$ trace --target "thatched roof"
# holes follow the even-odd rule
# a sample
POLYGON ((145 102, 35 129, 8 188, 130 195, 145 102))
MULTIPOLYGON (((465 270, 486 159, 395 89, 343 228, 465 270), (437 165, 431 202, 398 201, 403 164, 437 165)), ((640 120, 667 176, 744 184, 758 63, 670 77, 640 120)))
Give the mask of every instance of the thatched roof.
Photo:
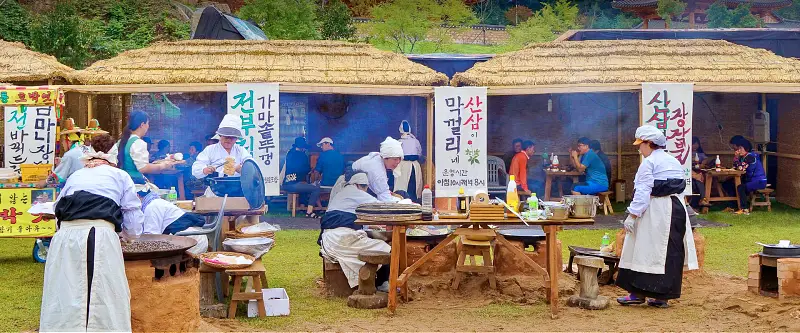
POLYGON ((447 84, 447 77, 427 67, 412 62, 399 54, 379 50, 368 44, 330 41, 259 41, 237 40, 186 40, 188 41, 158 43, 142 49, 127 51, 114 58, 97 62, 84 70, 74 72, 73 78, 84 84, 169 84, 192 83, 258 82, 357 84, 425 86, 447 84))
POLYGON ((528 45, 524 50, 499 55, 462 73, 457 73, 450 82, 455 85, 490 86, 524 86, 597 83, 684 82, 767 83, 800 83, 800 61, 778 56, 767 50, 751 48, 720 40, 685 39, 681 40, 614 40, 554 42, 528 45))
POLYGON ((37 81, 45 81, 49 79, 54 79, 65 78, 73 69, 58 62, 55 57, 29 50, 24 44, 17 42, 8 42, 0 40, 0 82, 37 81))

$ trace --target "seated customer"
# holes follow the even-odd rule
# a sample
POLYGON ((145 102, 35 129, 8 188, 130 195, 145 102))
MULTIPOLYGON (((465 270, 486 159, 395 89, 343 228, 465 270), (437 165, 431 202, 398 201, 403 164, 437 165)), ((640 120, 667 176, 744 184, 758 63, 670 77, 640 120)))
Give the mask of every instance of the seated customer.
MULTIPOLYGON (((529 185, 534 185, 534 184, 529 184, 528 176, 528 162, 530 158, 535 152, 535 143, 529 140, 522 143, 522 150, 513 157, 509 171, 509 175, 513 175, 518 185, 518 190, 520 190, 521 194, 530 195, 532 186, 530 188, 529 185)), ((537 190, 539 184, 535 184, 536 186, 533 190, 537 190)))
POLYGON ((738 161, 735 165, 736 169, 746 171, 742 178, 742 183, 736 189, 739 195, 740 205, 741 209, 736 212, 736 214, 748 214, 749 210, 747 205, 749 195, 758 190, 765 189, 767 185, 767 178, 758 153, 752 151, 752 145, 748 140, 742 139, 739 143, 735 152, 735 156, 738 161))
POLYGON ((308 157, 305 152, 309 148, 305 138, 298 137, 287 154, 285 161, 285 174, 282 187, 285 191, 299 194, 303 196, 307 197, 306 203, 307 207, 306 212, 306 217, 313 218, 320 218, 314 211, 314 207, 318 204, 321 190, 319 186, 307 183, 306 178, 311 171, 310 162, 308 157))
POLYGON ((602 150, 600 142, 597 140, 591 140, 590 144, 590 148, 595 152, 602 162, 606 170, 607 179, 609 180, 609 185, 612 178, 612 170, 609 158, 602 150))
POLYGON ((594 151, 590 149, 589 145, 591 141, 587 137, 583 137, 578 140, 577 150, 570 150, 572 162, 575 166, 577 170, 586 173, 586 182, 581 184, 577 184, 573 186, 572 195, 595 195, 602 192, 608 191, 609 185, 605 167, 603 163, 594 151))
POLYGON ((339 177, 344 174, 345 163, 342 155, 334 147, 333 139, 326 137, 316 144, 322 150, 314 170, 322 175, 320 183, 321 186, 334 186, 339 177))
MULTIPOLYGON (((330 201, 327 212, 321 220, 321 231, 318 241, 320 247, 320 255, 332 261, 339 263, 346 277, 351 288, 357 287, 359 270, 365 263, 357 259, 361 251, 377 251, 389 253, 391 248, 385 241, 368 238, 366 233, 355 222, 356 218, 355 209, 361 204, 379 202, 376 198, 367 193, 369 185, 369 179, 366 173, 357 171, 346 183, 345 187, 330 201)), ((376 283, 379 291, 388 292, 389 265, 383 265, 376 273, 376 283)))
POLYGON ((503 157, 504 165, 507 172, 509 171, 511 166, 512 160, 518 153, 522 151, 523 140, 519 138, 515 138, 512 142, 512 150, 505 153, 503 157))

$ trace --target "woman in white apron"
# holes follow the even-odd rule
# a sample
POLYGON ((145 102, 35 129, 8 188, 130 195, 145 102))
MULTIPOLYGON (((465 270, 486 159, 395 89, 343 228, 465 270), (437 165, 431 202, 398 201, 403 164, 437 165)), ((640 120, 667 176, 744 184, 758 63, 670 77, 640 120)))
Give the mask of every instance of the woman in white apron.
MULTIPOLYGON (((365 173, 356 173, 350 179, 347 184, 334 199, 330 201, 327 211, 321 221, 321 231, 318 242, 321 247, 320 254, 330 260, 340 264, 351 288, 358 286, 358 274, 360 269, 365 263, 358 259, 358 254, 363 251, 373 251, 390 252, 391 248, 385 241, 368 238, 366 233, 355 222, 356 218, 355 209, 361 204, 379 202, 376 198, 367 193, 369 178, 365 173)), ((388 292, 389 265, 383 265, 376 274, 376 284, 381 291, 388 292)))
MULTIPOLYGON (((252 158, 251 154, 243 147, 236 144, 237 140, 243 137, 242 122, 240 117, 232 114, 226 114, 220 124, 216 133, 220 139, 218 143, 208 146, 198 155, 195 161, 192 165, 192 175, 198 179, 203 179, 208 176, 212 177, 225 175, 239 177, 241 168, 244 161, 252 158)), ((206 196, 214 196, 208 187, 205 193, 206 196)))
POLYGON ((59 227, 51 242, 45 269, 39 331, 43 332, 58 331, 131 331, 130 295, 118 233, 127 238, 135 239, 142 233, 143 215, 131 176, 127 172, 117 168, 110 162, 114 158, 107 153, 114 143, 110 136, 103 135, 93 139, 92 145, 96 153, 87 153, 85 167, 75 172, 68 179, 55 204, 55 214, 59 222, 59 227))
MULTIPOLYGON (((397 202, 402 199, 393 195, 389 181, 388 173, 393 173, 394 177, 400 177, 398 166, 402 160, 404 155, 401 143, 391 137, 387 137, 380 145, 380 152, 372 152, 354 162, 351 167, 351 171, 346 171, 345 174, 352 174, 355 172, 364 172, 368 176, 369 182, 369 191, 381 202, 397 202)), ((347 182, 345 175, 339 177, 331 192, 330 198, 332 201, 344 187, 347 182)))
POLYGON ((617 298, 618 302, 623 305, 642 304, 649 298, 648 305, 663 308, 668 307, 667 300, 680 298, 683 270, 686 265, 690 270, 698 268, 697 260, 691 227, 682 194, 686 185, 683 167, 677 159, 665 151, 666 139, 663 133, 655 127, 647 125, 637 128, 635 143, 644 158, 636 173, 634 197, 628 209, 628 216, 624 223, 626 234, 619 265, 620 269, 616 285, 630 292, 629 296, 617 298))
POLYGON ((402 120, 400 127, 401 136, 400 140, 404 154, 403 162, 402 160, 398 167, 400 174, 395 180, 394 191, 402 190, 407 192, 410 199, 415 202, 419 202, 422 193, 423 185, 421 166, 419 160, 422 155, 422 148, 420 142, 411 132, 411 127, 407 120, 402 120))

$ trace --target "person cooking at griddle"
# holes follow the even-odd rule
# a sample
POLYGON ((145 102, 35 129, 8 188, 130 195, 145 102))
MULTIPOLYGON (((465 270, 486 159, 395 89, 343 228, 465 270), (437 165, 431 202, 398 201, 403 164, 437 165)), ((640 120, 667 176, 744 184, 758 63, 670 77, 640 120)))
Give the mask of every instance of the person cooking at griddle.
MULTIPOLYGON (((243 137, 242 123, 240 117, 232 114, 226 114, 220 124, 216 133, 221 138, 218 143, 208 146, 198 155, 196 160, 192 165, 192 175, 198 179, 204 179, 209 176, 212 178, 218 175, 239 176, 243 162, 252 158, 251 154, 243 147, 236 144, 237 140, 243 137)), ((212 196, 210 188, 206 188, 206 196, 212 196)))

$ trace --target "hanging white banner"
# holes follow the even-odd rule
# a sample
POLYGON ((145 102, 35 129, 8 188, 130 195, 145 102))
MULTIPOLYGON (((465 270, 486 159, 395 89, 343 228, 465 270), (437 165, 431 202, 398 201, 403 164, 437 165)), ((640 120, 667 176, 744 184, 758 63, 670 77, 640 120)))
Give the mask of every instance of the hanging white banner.
POLYGON ((487 170, 487 89, 483 87, 436 87, 435 92, 435 112, 434 116, 435 142, 435 161, 436 197, 454 197, 458 195, 460 187, 464 189, 466 195, 473 196, 478 191, 487 191, 487 170))
POLYGON ((5 167, 19 171, 21 164, 53 164, 55 155, 56 112, 52 106, 23 106, 5 107, 4 118, 5 134, 4 149, 5 155, 4 162, 5 167))
POLYGON ((280 126, 279 121, 279 85, 271 83, 228 83, 227 88, 227 113, 241 116, 244 134, 244 138, 236 142, 241 146, 247 149, 251 154, 258 165, 264 178, 266 196, 276 196, 280 194, 279 133, 280 126))
POLYGON ((667 139, 667 151, 678 159, 684 169, 684 174, 687 184, 684 194, 688 195, 692 193, 691 179, 692 161, 692 146, 693 88, 693 83, 642 83, 642 123, 654 126, 663 131, 667 139))

